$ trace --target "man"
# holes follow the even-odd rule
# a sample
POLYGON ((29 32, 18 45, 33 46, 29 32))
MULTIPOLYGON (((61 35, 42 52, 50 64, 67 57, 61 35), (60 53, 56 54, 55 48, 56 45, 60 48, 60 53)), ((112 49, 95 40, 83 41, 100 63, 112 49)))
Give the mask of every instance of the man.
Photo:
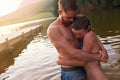
MULTIPOLYGON (((83 66, 85 62, 95 60, 105 61, 103 60, 107 58, 107 55, 105 55, 101 58, 100 59, 99 55, 93 55, 79 49, 77 49, 76 42, 75 38, 71 30, 70 26, 74 19, 77 14, 77 8, 78 10, 77 1, 75 0, 59 0, 58 3, 58 12, 59 16, 53 23, 52 22, 48 28, 47 33, 47 34, 49 38, 57 50, 59 54, 59 55, 61 58, 70 59, 72 58, 77 59, 80 61, 78 62, 82 61, 81 66, 83 66)), ((84 73, 83 67, 81 70, 81 67, 76 67, 64 65, 61 65, 62 68, 61 69, 62 71, 61 72, 62 80, 85 80, 85 71, 84 73), (66 70, 71 70, 68 72, 66 72, 66 70), (79 69, 79 73, 78 71, 79 69), (84 74, 82 74, 83 72, 84 74), (68 75, 70 76, 67 76, 68 75)), ((102 51, 106 53, 105 49, 101 46, 102 50, 102 51)))

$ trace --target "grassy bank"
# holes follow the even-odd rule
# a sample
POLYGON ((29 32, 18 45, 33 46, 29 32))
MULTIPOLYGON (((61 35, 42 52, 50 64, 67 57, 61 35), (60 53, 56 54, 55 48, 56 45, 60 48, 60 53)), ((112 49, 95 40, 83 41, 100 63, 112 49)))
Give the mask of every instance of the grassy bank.
POLYGON ((6 21, 5 23, 1 24, 0 25, 1 26, 13 24, 24 22, 35 20, 45 18, 54 17, 52 13, 53 12, 41 12, 39 13, 38 13, 28 17, 27 15, 27 17, 25 16, 16 20, 14 18, 10 21, 6 21))
POLYGON ((52 12, 43 12, 36 14, 32 16, 28 17, 18 20, 15 22, 13 23, 22 22, 29 21, 39 19, 44 18, 53 17, 53 16, 52 12))

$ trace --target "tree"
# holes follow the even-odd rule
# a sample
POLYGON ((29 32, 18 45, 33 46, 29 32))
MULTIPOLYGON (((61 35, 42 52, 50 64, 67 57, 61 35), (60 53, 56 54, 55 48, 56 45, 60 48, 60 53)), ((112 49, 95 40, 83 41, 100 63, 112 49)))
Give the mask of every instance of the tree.
POLYGON ((58 11, 57 13, 58 7, 58 0, 54 0, 53 2, 53 6, 54 8, 52 12, 55 17, 58 17, 58 11))

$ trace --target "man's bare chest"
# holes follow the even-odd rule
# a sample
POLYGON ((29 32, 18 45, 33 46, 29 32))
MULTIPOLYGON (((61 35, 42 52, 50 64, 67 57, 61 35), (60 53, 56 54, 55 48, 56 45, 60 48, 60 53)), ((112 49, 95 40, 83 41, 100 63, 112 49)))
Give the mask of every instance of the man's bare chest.
POLYGON ((75 47, 76 45, 76 40, 72 32, 68 30, 66 32, 65 30, 63 37, 64 35, 64 37, 69 43, 75 47))

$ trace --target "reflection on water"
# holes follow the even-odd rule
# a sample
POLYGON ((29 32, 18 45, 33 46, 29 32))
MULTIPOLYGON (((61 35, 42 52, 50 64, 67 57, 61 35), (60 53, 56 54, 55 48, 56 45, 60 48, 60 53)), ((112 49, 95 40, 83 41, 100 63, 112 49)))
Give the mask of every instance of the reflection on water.
MULTIPOLYGON (((50 42, 46 35, 46 32, 43 32, 42 35, 40 34, 28 45, 26 49, 24 49, 18 57, 14 58, 14 64, 9 67, 6 71, 6 72, 1 74, 0 76, 0 80, 4 80, 2 79, 9 80, 60 80, 60 66, 59 66, 55 63, 55 59, 57 55, 57 52, 53 46, 50 42), (43 35, 45 36, 42 36, 43 35)), ((118 12, 118 9, 116 13, 116 11, 112 11, 113 15, 109 14, 110 11, 106 12, 102 12, 98 17, 98 13, 95 14, 95 12, 91 13, 88 15, 90 19, 94 29, 97 35, 104 45, 107 50, 109 55, 109 59, 108 63, 102 63, 102 66, 106 73, 109 79, 110 80, 120 80, 120 75, 119 77, 120 71, 120 22, 119 24, 120 19, 120 15, 117 14, 120 14, 120 9, 118 12), (90 16, 93 14, 95 16, 90 16)), ((45 29, 47 29, 46 27, 45 29)))
POLYGON ((32 42, 31 40, 31 42, 27 47, 27 49, 24 49, 19 56, 14 59, 15 60, 14 65, 11 65, 7 70, 5 73, 1 74, 1 78, 0 80, 2 80, 3 78, 7 78, 4 80, 59 80, 60 78, 60 73, 59 75, 60 71, 59 68, 60 68, 55 62, 55 61, 57 54, 56 50, 54 48, 46 36, 42 37, 40 33, 32 42))
POLYGON ((100 39, 103 43, 108 52, 109 56, 109 59, 108 63, 104 64, 103 63, 104 67, 104 68, 106 72, 107 73, 110 80, 120 80, 120 75, 119 77, 120 71, 120 35, 115 35, 117 36, 111 36, 104 38, 100 38, 100 39))

